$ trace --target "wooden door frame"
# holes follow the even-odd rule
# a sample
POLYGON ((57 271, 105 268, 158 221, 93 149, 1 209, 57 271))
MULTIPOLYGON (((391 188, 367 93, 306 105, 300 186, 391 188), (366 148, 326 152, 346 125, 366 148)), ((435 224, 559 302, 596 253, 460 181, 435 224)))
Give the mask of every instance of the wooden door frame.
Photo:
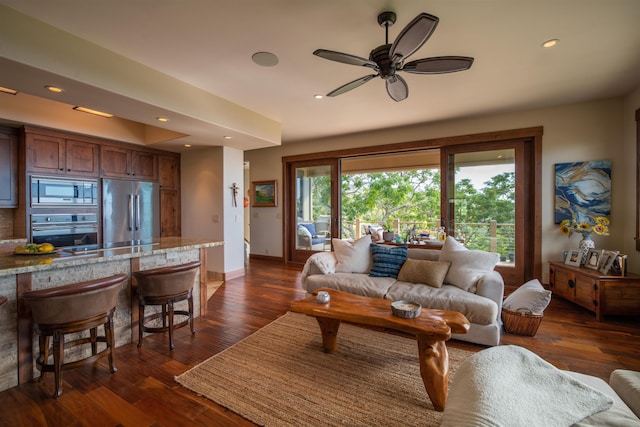
POLYGON ((536 142, 531 138, 514 140, 496 141, 487 143, 459 145, 452 147, 444 147, 441 151, 441 213, 448 227, 451 223, 454 213, 454 207, 448 196, 452 192, 455 176, 455 165, 449 163, 451 156, 456 154, 507 149, 514 149, 515 187, 515 245, 516 261, 514 267, 496 267, 503 277, 507 286, 515 287, 536 276, 531 266, 525 261, 534 258, 533 250, 535 246, 529 246, 524 243, 536 238, 528 226, 534 216, 535 206, 529 203, 531 192, 536 190, 531 184, 531 176, 530 171, 533 167, 530 146, 536 142))
MULTIPOLYGON (((525 224, 527 224, 525 241, 529 248, 532 255, 529 262, 525 263, 524 280, 532 278, 542 279, 542 245, 541 238, 542 216, 541 212, 542 202, 542 170, 542 144, 543 126, 533 127, 436 138, 415 141, 360 147, 282 157, 285 188, 289 185, 287 178, 287 163, 306 160, 325 159, 339 159, 347 157, 405 152, 429 149, 440 149, 457 145, 472 144, 483 144, 500 141, 513 140, 525 140, 529 142, 526 146, 526 155, 531 169, 526 171, 527 177, 526 185, 530 197, 527 201, 532 208, 526 210, 525 224)), ((287 245, 291 238, 287 232, 287 225, 290 200, 287 200, 288 194, 284 191, 284 229, 283 238, 286 255, 287 245)))
POLYGON ((296 183, 295 170, 300 167, 319 166, 327 165, 332 167, 332 180, 331 197, 332 199, 330 236, 339 236, 340 190, 340 163, 338 158, 324 157, 322 158, 297 160, 284 162, 283 167, 283 180, 284 184, 283 193, 283 227, 284 231, 283 242, 285 261, 287 263, 302 263, 315 252, 310 250, 305 250, 297 249, 297 235, 295 231, 296 221, 296 206, 295 202, 296 196, 296 183))

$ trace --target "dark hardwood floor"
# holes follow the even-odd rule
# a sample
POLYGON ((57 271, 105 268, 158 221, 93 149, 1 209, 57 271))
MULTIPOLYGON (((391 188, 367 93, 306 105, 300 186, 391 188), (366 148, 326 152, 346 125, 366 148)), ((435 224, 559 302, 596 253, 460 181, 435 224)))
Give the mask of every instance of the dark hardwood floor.
MULTIPOLYGON (((304 295, 299 282, 299 267, 253 260, 245 277, 228 281, 209 299, 207 315, 196 319, 197 332, 193 337, 185 327, 176 332, 174 352, 169 352, 166 336, 155 334, 146 338, 142 350, 134 343, 116 349, 118 373, 109 374, 105 358, 93 366, 84 366, 64 373, 63 395, 55 401, 51 396, 54 387, 52 374, 42 383, 29 383, 0 393, 0 425, 5 426, 207 426, 241 426, 253 424, 215 404, 183 388, 174 382, 174 377, 242 339, 286 312, 291 301, 304 295)), ((640 344, 640 317, 607 319, 597 323, 593 314, 559 298, 554 298, 535 337, 525 337, 503 334, 502 344, 521 345, 533 351, 561 369, 569 369, 607 379, 612 370, 618 368, 640 370, 640 359, 637 355, 640 344)), ((484 347, 450 340, 449 346, 478 351, 484 347)))

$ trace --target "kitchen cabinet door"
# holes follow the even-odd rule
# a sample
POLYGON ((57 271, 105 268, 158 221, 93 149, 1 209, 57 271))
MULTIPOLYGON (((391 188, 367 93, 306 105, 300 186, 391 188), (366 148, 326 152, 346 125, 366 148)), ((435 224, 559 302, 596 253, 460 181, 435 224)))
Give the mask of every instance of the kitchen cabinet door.
POLYGON ((176 190, 180 189, 180 155, 161 155, 159 159, 159 181, 161 189, 176 190))
POLYGON ((34 134, 26 134, 26 168, 28 172, 40 173, 49 175, 54 174, 65 174, 65 139, 53 136, 34 134))
POLYGON ((179 192, 176 190, 168 190, 160 188, 160 213, 161 237, 172 237, 181 235, 181 217, 179 192))
POLYGON ((158 155, 154 153, 134 150, 131 151, 131 172, 134 179, 146 180, 155 182, 158 181, 158 155))
POLYGON ((67 140, 63 138, 53 136, 27 133, 26 138, 26 167, 28 172, 50 175, 64 175, 90 177, 98 177, 99 173, 98 163, 99 157, 99 145, 75 140, 67 140))
POLYGON ((96 144, 68 139, 65 142, 65 161, 66 173, 70 175, 92 177, 99 177, 99 146, 96 144))
POLYGON ((113 146, 103 145, 101 149, 101 168, 102 176, 106 177, 123 178, 150 181, 158 181, 158 165, 157 154, 153 153, 113 146))
POLYGON ((17 158, 17 137, 15 134, 3 133, 0 128, 0 207, 5 208, 13 208, 17 207, 17 181, 18 177, 17 172, 18 163, 17 158))

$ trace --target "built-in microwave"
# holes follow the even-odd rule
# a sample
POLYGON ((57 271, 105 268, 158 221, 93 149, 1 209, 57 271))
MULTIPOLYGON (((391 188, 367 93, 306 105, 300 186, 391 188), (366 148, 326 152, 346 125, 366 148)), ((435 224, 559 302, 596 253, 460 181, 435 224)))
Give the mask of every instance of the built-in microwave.
POLYGON ((35 207, 40 206, 97 206, 98 190, 98 180, 71 179, 31 176, 31 205, 35 207))

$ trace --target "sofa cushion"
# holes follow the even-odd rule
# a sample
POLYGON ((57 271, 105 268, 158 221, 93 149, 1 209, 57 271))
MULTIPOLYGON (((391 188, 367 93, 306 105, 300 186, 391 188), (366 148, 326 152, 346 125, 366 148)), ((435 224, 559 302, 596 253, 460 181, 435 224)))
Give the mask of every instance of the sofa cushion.
POLYGON ((417 260, 409 258, 408 257, 398 273, 398 280, 406 282, 425 284, 432 287, 439 288, 441 287, 450 265, 450 262, 444 262, 425 260, 417 260))
POLYGON ((542 314, 543 312, 550 302, 551 298, 551 291, 545 289, 537 279, 533 279, 520 286, 504 300, 503 305, 506 309, 515 311, 521 309, 527 310, 533 313, 542 314))
POLYGON ((371 243, 371 235, 366 235, 354 242, 350 242, 334 238, 332 242, 337 262, 335 271, 345 273, 368 273, 371 267, 371 257, 369 247, 371 243))
POLYGON ((370 246, 372 261, 372 266, 369 275, 373 277, 390 277, 397 278, 399 272, 407 257, 407 246, 394 246, 392 247, 380 245, 373 243, 370 246))
POLYGON ((324 275, 316 275, 308 276, 305 281, 305 290, 310 293, 318 289, 325 287, 342 291, 357 295, 383 299, 385 295, 390 287, 397 280, 389 277, 371 277, 367 274, 339 273, 324 275))
POLYGON ((568 374, 591 387, 608 395, 613 399, 613 404, 611 408, 587 417, 571 426, 574 427, 586 427, 605 426, 628 427, 636 427, 640 425, 640 420, 627 405, 616 392, 621 393, 611 385, 611 386, 601 379, 593 376, 570 371, 562 371, 568 374))
POLYGON ((616 369, 611 373, 609 382, 611 386, 617 393, 620 397, 636 415, 640 416, 640 372, 620 369, 616 369))
POLYGON ((495 323, 498 315, 498 307, 496 303, 490 299, 471 293, 465 291, 457 287, 445 284, 440 288, 435 288, 426 285, 397 281, 390 288, 385 298, 392 300, 409 300, 421 304, 423 308, 447 310, 460 312, 472 323, 485 325, 495 323))
POLYGON ((447 261, 451 263, 449 270, 444 282, 453 285, 470 292, 475 292, 477 282, 484 272, 488 271, 492 271, 499 260, 499 254, 483 251, 468 249, 452 237, 448 235, 440 252, 439 261, 447 261))

